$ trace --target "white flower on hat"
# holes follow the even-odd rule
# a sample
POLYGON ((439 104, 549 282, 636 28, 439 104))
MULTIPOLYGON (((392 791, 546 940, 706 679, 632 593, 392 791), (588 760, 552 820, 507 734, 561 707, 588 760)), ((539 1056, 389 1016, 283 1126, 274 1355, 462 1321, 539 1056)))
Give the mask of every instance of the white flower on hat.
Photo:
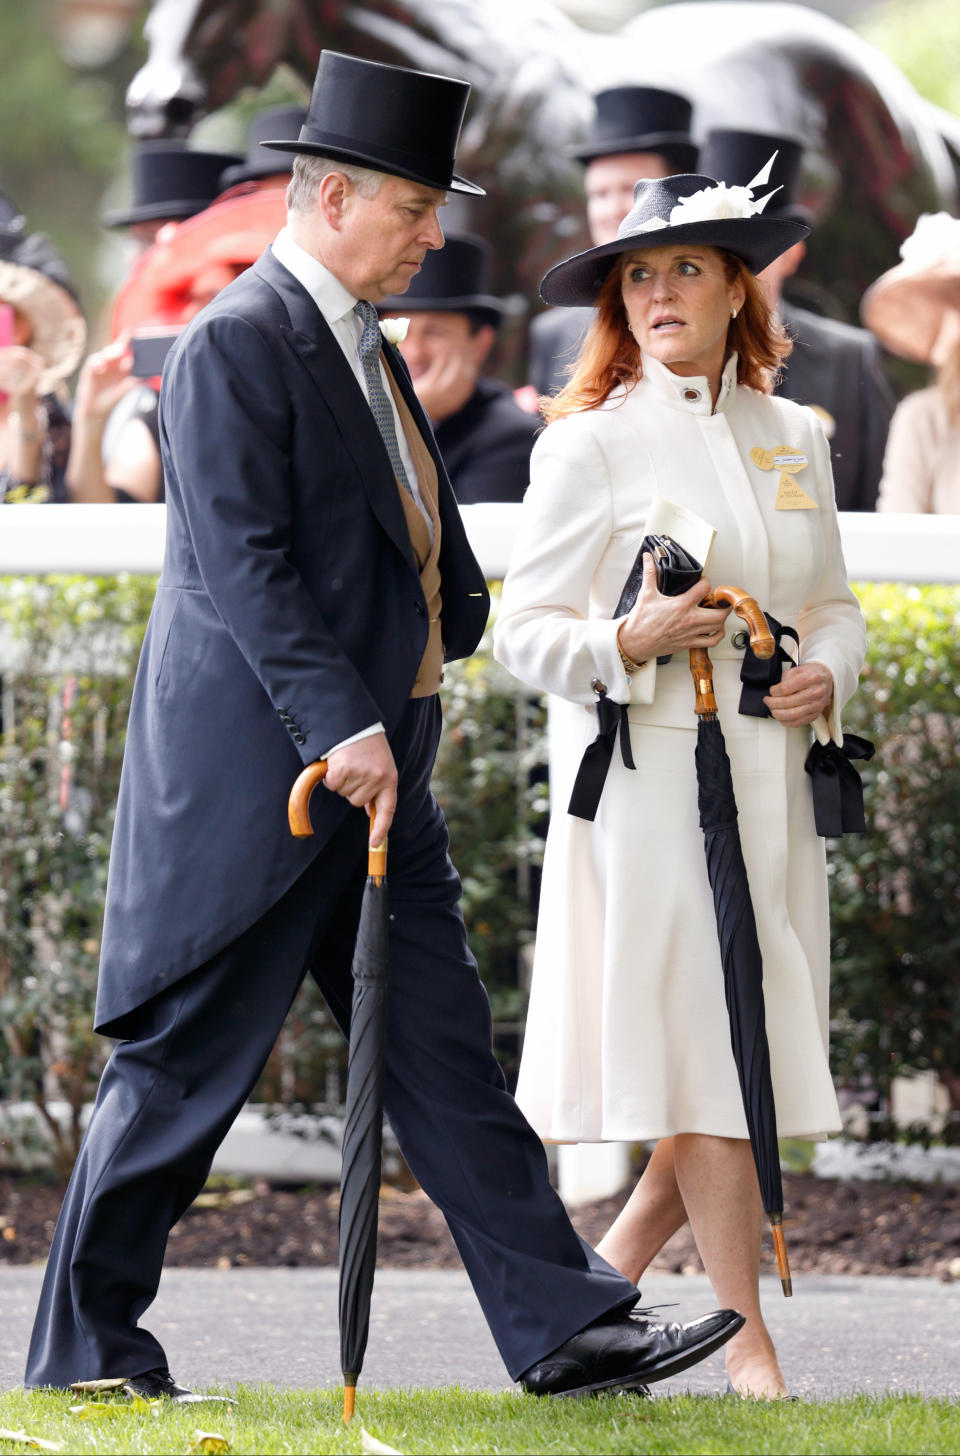
POLYGON ((671 226, 698 222, 731 219, 744 219, 761 213, 769 200, 781 187, 775 188, 760 199, 753 199, 753 189, 768 182, 777 153, 775 152, 757 175, 745 186, 729 186, 721 181, 711 187, 703 189, 685 198, 672 209, 669 221, 671 226))
POLYGON ((904 262, 917 267, 922 267, 933 263, 950 254, 960 250, 960 221, 944 211, 933 214, 924 213, 918 219, 913 232, 900 246, 900 255, 904 262))
POLYGON ((408 316, 381 320, 379 325, 382 334, 386 341, 392 345, 397 346, 405 339, 410 321, 408 316))

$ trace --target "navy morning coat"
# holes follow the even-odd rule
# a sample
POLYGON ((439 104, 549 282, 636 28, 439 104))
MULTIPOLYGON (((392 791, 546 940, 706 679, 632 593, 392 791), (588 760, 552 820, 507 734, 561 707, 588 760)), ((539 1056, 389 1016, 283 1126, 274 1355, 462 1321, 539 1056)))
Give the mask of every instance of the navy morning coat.
MULTIPOLYGON (((167 503, 166 554, 134 685, 109 870, 95 1024, 101 1032, 123 1036, 126 1015, 234 940, 281 897, 353 807, 321 787, 312 798, 313 838, 296 841, 287 827, 287 797, 298 772, 335 744, 379 720, 392 733, 409 698, 428 635, 426 606, 394 475, 360 386, 314 301, 269 250, 192 321, 172 350, 165 368, 161 402, 161 440, 167 503)), ((398 353, 385 345, 385 357, 435 460, 439 478, 443 640, 448 661, 472 653, 486 624, 490 601, 431 432, 398 353)))

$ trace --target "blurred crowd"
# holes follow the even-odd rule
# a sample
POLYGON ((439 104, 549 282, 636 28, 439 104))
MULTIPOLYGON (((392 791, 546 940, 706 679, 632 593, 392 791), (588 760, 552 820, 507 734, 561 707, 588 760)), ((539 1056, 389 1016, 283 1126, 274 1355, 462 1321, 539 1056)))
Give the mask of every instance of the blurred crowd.
MULTIPOLYGON (((88 327, 67 270, 46 236, 32 232, 12 201, 0 193, 0 502, 149 502, 164 499, 159 424, 160 381, 166 352, 193 315, 258 258, 283 226, 291 155, 263 144, 297 138, 305 112, 292 106, 265 108, 250 123, 246 157, 199 150, 184 142, 137 142, 130 157, 131 197, 127 207, 103 215, 103 225, 127 234, 129 266, 112 303, 109 344, 85 355, 88 327)), ((838 507, 847 511, 960 512, 960 220, 940 213, 922 216, 901 249, 902 261, 870 286, 861 303, 862 329, 797 307, 784 298, 785 285, 804 268, 805 243, 798 243, 758 276, 795 344, 776 391, 814 409, 830 442, 838 507), (897 403, 884 372, 883 350, 931 368, 931 383, 897 403)), ((590 309, 530 310, 526 384, 513 389, 490 370, 508 303, 489 291, 490 246, 476 235, 450 232, 443 250, 429 253, 407 292, 380 304, 382 320, 396 319, 399 343, 460 503, 520 501, 527 485, 529 453, 542 422, 538 402, 563 386, 589 322, 590 309)), ((766 213, 814 223, 798 199, 804 149, 793 137, 730 129, 710 131, 699 147, 692 138, 693 106, 680 94, 650 87, 622 86, 599 92, 588 137, 572 152, 582 167, 587 228, 594 246, 610 242, 632 206, 636 180, 695 170, 732 186, 747 186, 775 153, 766 213)))

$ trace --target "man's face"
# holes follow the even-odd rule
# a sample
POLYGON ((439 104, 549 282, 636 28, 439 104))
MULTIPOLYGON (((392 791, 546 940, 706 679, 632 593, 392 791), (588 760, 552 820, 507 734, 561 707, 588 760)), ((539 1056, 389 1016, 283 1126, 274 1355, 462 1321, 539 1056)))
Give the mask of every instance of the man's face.
POLYGON ((346 189, 338 229, 338 266, 335 271, 345 285, 355 296, 376 303, 389 295, 403 293, 419 269, 428 250, 443 247, 443 235, 437 213, 446 200, 446 192, 386 174, 374 197, 364 197, 354 186, 346 189))
MULTIPOLYGON (((473 375, 479 374, 479 361, 477 357, 477 338, 471 331, 470 322, 465 314, 454 312, 424 312, 414 312, 410 315, 406 336, 398 347, 409 369, 414 384, 432 368, 436 370, 456 356, 473 375)), ((398 317, 387 313, 386 318, 398 317)))
POLYGON ((634 184, 641 178, 658 178, 672 175, 677 169, 663 156, 657 153, 634 152, 614 154, 593 159, 586 166, 585 181, 588 227, 593 245, 598 246, 611 241, 616 237, 618 226, 634 205, 634 184))
MULTIPOLYGON (((406 336, 398 347, 409 369, 418 398, 435 425, 459 411, 473 395, 486 358, 495 340, 495 330, 487 323, 474 330, 468 316, 460 312, 430 311, 413 311, 409 319, 406 336)), ((392 312, 387 318, 402 316, 392 312)))

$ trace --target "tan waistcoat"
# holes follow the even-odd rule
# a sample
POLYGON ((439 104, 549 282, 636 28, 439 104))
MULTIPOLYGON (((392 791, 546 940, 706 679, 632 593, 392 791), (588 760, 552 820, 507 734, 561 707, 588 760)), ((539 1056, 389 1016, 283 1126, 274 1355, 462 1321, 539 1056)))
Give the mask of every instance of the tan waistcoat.
POLYGON ((437 692, 442 681, 443 647, 441 636, 441 579, 438 561, 441 543, 441 526, 438 510, 438 477, 435 463, 389 368, 388 378, 417 474, 420 496, 433 524, 433 543, 424 516, 408 490, 398 484, 398 489, 418 567, 429 619, 429 636, 411 693, 412 698, 428 696, 437 692))

